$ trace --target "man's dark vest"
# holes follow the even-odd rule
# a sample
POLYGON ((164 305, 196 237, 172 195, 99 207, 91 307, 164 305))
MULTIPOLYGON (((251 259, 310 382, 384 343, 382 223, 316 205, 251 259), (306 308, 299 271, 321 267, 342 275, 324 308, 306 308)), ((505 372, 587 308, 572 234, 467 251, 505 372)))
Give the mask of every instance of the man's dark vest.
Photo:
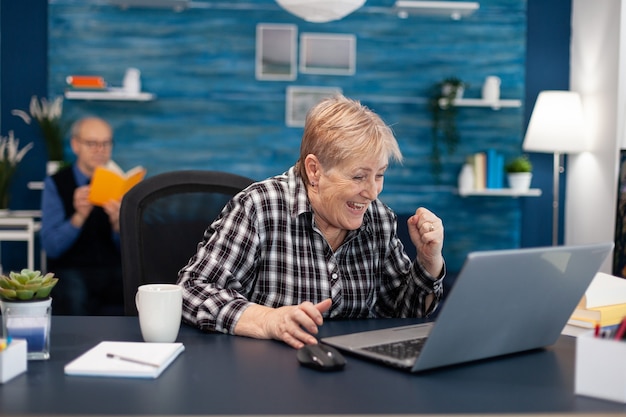
MULTIPOLYGON (((48 258, 48 269, 53 272, 55 268, 71 267, 116 266, 121 265, 121 258, 112 236, 112 229, 107 215, 101 207, 94 207, 84 224, 76 241, 61 257, 54 259, 48 258)), ((65 210, 65 218, 69 219, 75 211, 73 203, 74 193, 77 186, 73 173, 72 167, 67 167, 52 176, 65 210)))

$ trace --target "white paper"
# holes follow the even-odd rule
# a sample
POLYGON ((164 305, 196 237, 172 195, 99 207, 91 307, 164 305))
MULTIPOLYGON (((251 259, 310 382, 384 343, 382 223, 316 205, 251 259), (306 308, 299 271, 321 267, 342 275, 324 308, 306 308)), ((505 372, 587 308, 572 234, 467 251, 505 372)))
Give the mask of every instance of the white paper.
POLYGON ((71 375, 108 377, 157 378, 184 350, 184 345, 180 343, 155 343, 103 341, 65 366, 65 375, 71 375), (132 362, 132 359, 157 365, 154 366, 132 362), (125 361, 119 357, 130 359, 125 361), (115 357, 110 357, 106 355, 111 354, 115 357))
POLYGON ((610 305, 626 303, 626 279, 600 272, 598 272, 595 276, 585 293, 583 306, 586 308, 592 308, 610 305))

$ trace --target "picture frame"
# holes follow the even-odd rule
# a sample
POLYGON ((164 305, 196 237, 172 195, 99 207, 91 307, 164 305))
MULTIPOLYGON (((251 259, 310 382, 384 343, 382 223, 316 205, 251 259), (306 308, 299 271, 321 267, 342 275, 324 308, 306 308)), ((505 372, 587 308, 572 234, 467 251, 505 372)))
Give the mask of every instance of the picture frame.
POLYGON ((290 127, 304 127, 307 113, 311 107, 312 107, 324 98, 331 97, 337 94, 342 94, 342 89, 338 87, 315 87, 293 86, 288 86, 286 94, 286 125, 290 127))
POLYGON ((292 24, 273 24, 259 23, 256 28, 255 75, 257 80, 282 80, 291 81, 296 79, 297 75, 297 26, 292 24))
POLYGON ((356 70, 356 36, 351 34, 302 33, 300 37, 300 48, 299 69, 301 73, 310 74, 347 75, 353 75, 356 70))

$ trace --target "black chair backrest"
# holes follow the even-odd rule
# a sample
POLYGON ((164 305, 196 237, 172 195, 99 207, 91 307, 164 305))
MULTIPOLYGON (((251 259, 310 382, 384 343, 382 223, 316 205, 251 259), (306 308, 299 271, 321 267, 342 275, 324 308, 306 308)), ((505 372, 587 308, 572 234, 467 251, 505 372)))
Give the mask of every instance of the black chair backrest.
POLYGON ((120 232, 124 289, 124 306, 126 315, 136 315, 135 296, 137 289, 140 285, 152 283, 176 283, 178 271, 186 264, 196 251, 206 229, 233 196, 252 183, 252 179, 226 172, 199 170, 183 170, 162 173, 145 179, 130 190, 123 198, 120 211, 120 232))

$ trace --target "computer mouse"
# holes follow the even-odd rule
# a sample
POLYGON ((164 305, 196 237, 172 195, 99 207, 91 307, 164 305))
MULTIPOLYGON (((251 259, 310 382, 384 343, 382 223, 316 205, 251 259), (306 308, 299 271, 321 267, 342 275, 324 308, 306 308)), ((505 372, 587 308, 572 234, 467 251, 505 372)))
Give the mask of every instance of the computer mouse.
POLYGON ((346 363, 346 361, 342 354, 336 349, 328 345, 318 343, 318 344, 305 345, 297 351, 297 360, 303 365, 317 370, 326 371, 335 371, 343 369, 346 363))

